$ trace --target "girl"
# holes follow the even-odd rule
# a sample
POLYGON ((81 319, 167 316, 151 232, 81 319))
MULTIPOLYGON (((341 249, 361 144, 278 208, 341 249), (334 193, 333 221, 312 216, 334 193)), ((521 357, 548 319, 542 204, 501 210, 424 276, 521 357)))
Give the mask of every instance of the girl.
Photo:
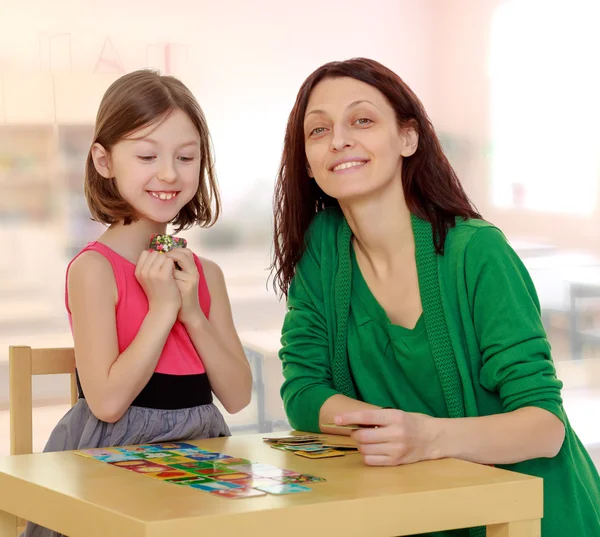
MULTIPOLYGON (((297 429, 341 434, 339 429, 326 426, 356 423, 379 426, 352 432, 367 465, 387 466, 446 457, 497 465, 544 478, 545 494, 543 537, 597 537, 600 533, 600 476, 566 417, 550 349, 542 324, 536 291, 525 268, 500 231, 483 220, 468 199, 446 157, 420 101, 396 74, 373 60, 355 59, 324 65, 311 74, 300 89, 288 123, 275 200, 275 268, 280 290, 288 296, 288 312, 283 328, 281 356, 285 381, 281 390, 289 422, 297 429)), ((465 537, 486 534, 481 528, 434 534, 465 537)))
MULTIPOLYGON (((67 267, 66 303, 74 339, 80 399, 55 427, 44 451, 67 450, 214 437, 230 435, 229 429, 212 399, 213 392, 229 413, 236 413, 248 405, 251 395, 251 371, 234 327, 223 274, 214 262, 196 257, 189 249, 178 248, 165 253, 147 251, 152 234, 164 234, 170 222, 178 231, 195 225, 211 226, 218 217, 220 207, 206 118, 191 92, 177 79, 145 70, 129 73, 113 83, 104 96, 97 116, 94 139, 86 163, 85 194, 93 218, 109 227, 98 239, 85 247, 67 267)), ((26 536, 50 535, 49 530, 28 523, 26 536)))

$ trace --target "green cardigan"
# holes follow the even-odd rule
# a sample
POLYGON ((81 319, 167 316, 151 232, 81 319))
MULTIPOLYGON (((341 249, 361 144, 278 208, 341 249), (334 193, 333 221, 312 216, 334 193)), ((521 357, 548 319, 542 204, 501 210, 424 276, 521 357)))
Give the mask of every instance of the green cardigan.
MULTIPOLYGON (((427 334, 450 417, 474 417, 509 412, 529 405, 543 408, 558 416, 565 423, 566 439, 558 456, 552 459, 536 459, 502 467, 545 478, 545 517, 542 524, 544 537, 598 537, 600 533, 600 476, 565 416, 560 393, 563 384, 557 379, 548 341, 541 320, 538 298, 529 274, 500 231, 490 224, 480 220, 458 221, 448 234, 443 257, 435 254, 430 223, 412 216, 420 291, 427 334)), ((280 391, 290 423, 295 429, 319 432, 319 410, 326 399, 338 393, 357 399, 347 356, 347 327, 352 286, 351 230, 339 209, 328 209, 316 215, 307 235, 307 246, 289 290, 288 309, 283 328, 281 355, 285 380, 280 391)), ((483 529, 475 529, 471 535, 484 535, 483 529)), ((368 394, 362 393, 365 401, 370 402, 368 394)))

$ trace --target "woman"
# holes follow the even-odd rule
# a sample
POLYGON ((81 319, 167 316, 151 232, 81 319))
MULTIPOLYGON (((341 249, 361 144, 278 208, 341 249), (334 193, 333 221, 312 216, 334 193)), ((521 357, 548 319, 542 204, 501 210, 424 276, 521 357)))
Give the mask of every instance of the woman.
MULTIPOLYGON (((446 157, 420 101, 396 74, 373 60, 355 59, 322 65, 302 85, 289 119, 275 197, 275 279, 288 304, 280 352, 285 380, 281 391, 289 421, 298 430, 340 433, 340 429, 322 425, 359 423, 379 426, 352 432, 367 465, 394 465, 447 457, 494 465, 544 478, 545 494, 544 537, 590 537, 600 535, 600 476, 571 426, 562 407, 561 390, 542 323, 536 290, 523 264, 498 229, 484 221, 468 199, 446 157)), ((482 528, 434 534, 448 536, 485 535, 482 528)))

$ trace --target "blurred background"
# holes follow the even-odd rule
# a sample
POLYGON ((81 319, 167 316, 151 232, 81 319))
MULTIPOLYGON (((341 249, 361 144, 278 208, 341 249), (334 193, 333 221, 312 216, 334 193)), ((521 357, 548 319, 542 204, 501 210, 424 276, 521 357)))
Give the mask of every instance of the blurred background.
MULTIPOLYGON (((184 234, 194 250, 218 262, 225 272, 238 332, 249 346, 256 379, 253 403, 243 413, 227 417, 237 434, 287 428, 279 394, 281 375, 277 352, 285 305, 267 285, 271 248, 271 199, 287 117, 301 83, 314 69, 325 62, 359 56, 372 57, 396 71, 420 97, 465 188, 484 217, 502 228, 530 271, 538 291, 559 375, 565 384, 564 399, 572 424, 597 461, 600 457, 600 358, 600 118, 600 76, 598 72, 600 3, 595 0, 369 0, 304 0, 300 3, 277 0, 127 0, 105 0, 100 4, 78 0, 0 0, 0 429, 0 454, 8 454, 8 345, 72 346, 64 305, 64 275, 67 262, 102 229, 90 220, 83 194, 84 161, 92 139, 94 118, 103 92, 120 75, 147 66, 178 77, 195 93, 207 116, 214 143, 224 206, 224 217, 210 230, 195 229, 184 234)), ((68 378, 34 378, 35 418, 34 450, 41 450, 52 427, 68 407, 68 378)))

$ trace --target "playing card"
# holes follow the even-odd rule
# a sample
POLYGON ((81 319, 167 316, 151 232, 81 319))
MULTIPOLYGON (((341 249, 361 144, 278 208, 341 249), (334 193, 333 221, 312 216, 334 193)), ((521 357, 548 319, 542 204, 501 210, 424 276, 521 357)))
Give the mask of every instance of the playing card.
POLYGON ((154 473, 146 473, 147 476, 157 479, 164 480, 180 478, 196 478, 199 476, 194 474, 180 470, 170 468, 166 470, 154 473))
POLYGON ((171 483, 179 485, 183 485, 188 486, 194 484, 199 484, 207 482, 211 482, 214 480, 204 476, 194 475, 190 477, 185 477, 171 478, 165 479, 165 481, 171 483))
MULTIPOLYGON (((283 481, 274 479, 257 476, 251 476, 247 478, 231 481, 232 482, 248 488, 257 488, 258 486, 279 485, 283 481)), ((218 478, 221 479, 221 477, 218 478)))
POLYGON ((209 452, 203 452, 205 453, 186 454, 185 457, 195 460, 223 460, 228 459, 233 457, 221 453, 209 452))
POLYGON ((239 458, 231 457, 231 458, 215 460, 215 464, 221 465, 221 466, 244 465, 251 464, 251 461, 247 459, 243 458, 239 458))
POLYGON ((168 471, 172 469, 167 466, 156 464, 146 460, 129 460, 127 461, 121 461, 110 463, 111 465, 123 468, 139 473, 158 473, 164 471, 168 471))
POLYGON ((216 473, 214 474, 209 474, 215 479, 222 481, 232 481, 237 482, 238 480, 242 480, 250 478, 250 475, 246 473, 216 473))
POLYGON ((111 453, 106 450, 103 450, 97 454, 93 455, 82 455, 87 457, 91 457, 100 461, 108 463, 117 462, 129 461, 134 460, 141 460, 136 454, 128 453, 123 453, 116 451, 111 453))
POLYGON ((245 488, 240 485, 234 483, 217 481, 208 481, 198 484, 191 484, 190 486, 194 488, 209 492, 216 490, 225 490, 238 489, 245 488))
POLYGON ((310 452, 327 450, 329 448, 324 448, 322 444, 307 444, 305 445, 289 445, 285 447, 286 450, 291 451, 310 451, 310 452))
POLYGON ((271 437, 264 437, 263 440, 269 443, 278 443, 282 444, 285 443, 293 443, 312 442, 317 441, 318 437, 314 435, 299 435, 297 436, 271 437))
POLYGON ((248 463, 250 464, 236 465, 230 465, 226 467, 239 472, 254 474, 262 471, 271 470, 279 470, 279 468, 273 465, 268 464, 254 463, 248 463))
POLYGON ((135 456, 142 459, 160 459, 168 457, 174 457, 178 456, 174 453, 166 451, 152 451, 144 453, 135 453, 135 456))
POLYGON ((344 456, 345 454, 344 452, 335 450, 327 450, 329 451, 317 452, 307 452, 297 451, 293 454, 303 457, 313 459, 326 458, 344 456))
POLYGON ((356 430, 366 428, 377 428, 380 426, 376 425, 354 424, 339 425, 331 423, 328 423, 324 424, 320 424, 321 428, 325 427, 330 428, 347 429, 356 430))
POLYGON ((311 483, 326 482, 327 479, 307 474, 301 474, 296 476, 282 476, 276 479, 284 484, 290 484, 311 483))
POLYGON ((297 493, 310 491, 311 488, 296 484, 281 484, 279 485, 275 485, 259 487, 257 489, 274 495, 280 495, 297 493))
POLYGON ((273 478, 277 479, 282 476, 294 476, 300 474, 291 470, 279 469, 279 468, 271 470, 260 470, 253 473, 254 476, 273 478))
POLYGON ((252 497, 263 496, 267 493, 256 489, 248 488, 239 488, 241 489, 219 490, 214 490, 210 491, 211 494, 222 497, 227 498, 234 499, 238 499, 252 497))
POLYGON ((151 462, 158 464, 170 466, 169 465, 181 464, 186 463, 193 462, 192 460, 186 457, 174 455, 175 456, 168 456, 164 458, 150 458, 151 462))

